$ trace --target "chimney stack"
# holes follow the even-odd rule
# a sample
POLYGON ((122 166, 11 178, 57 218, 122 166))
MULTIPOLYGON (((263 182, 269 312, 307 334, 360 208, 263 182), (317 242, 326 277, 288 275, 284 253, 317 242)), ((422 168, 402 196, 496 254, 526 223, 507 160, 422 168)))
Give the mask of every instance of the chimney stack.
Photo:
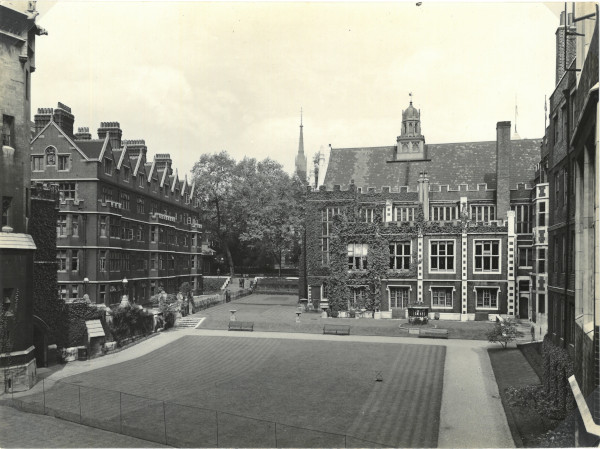
POLYGON ((91 134, 89 130, 89 127, 80 127, 79 126, 78 131, 75 135, 75 140, 91 140, 91 134))
POLYGON ((575 58, 576 52, 576 35, 568 35, 564 32, 570 33, 574 33, 576 29, 573 24, 573 14, 569 13, 565 15, 565 11, 562 11, 560 17, 560 25, 556 31, 556 76, 555 85, 557 85, 575 58))
POLYGON ((170 176, 172 175, 172 159, 170 158, 170 154, 166 153, 162 153, 164 154, 156 154, 155 156, 156 166, 157 170, 168 170, 167 175, 170 176))
POLYGON ((74 116, 72 113, 71 108, 67 106, 60 102, 58 102, 57 107, 54 111, 53 119, 58 126, 70 137, 73 137, 74 116))
POLYGON ((496 177, 497 181, 496 192, 496 219, 504 219, 507 213, 510 209, 510 178, 511 156, 511 140, 510 136, 511 130, 511 121, 497 122, 496 169, 496 177))
POLYGON ((138 157, 142 154, 146 158, 147 151, 147 147, 144 139, 138 139, 134 140, 123 140, 122 142, 123 146, 127 146, 127 150, 131 158, 132 157, 138 157))
POLYGON ((34 116, 35 126, 35 135, 39 134, 46 125, 52 120, 53 112, 53 108, 38 108, 38 113, 34 116))
POLYGON ((122 132, 119 122, 101 122, 100 128, 98 130, 98 135, 99 139, 105 139, 106 135, 109 134, 109 140, 113 149, 117 149, 121 148, 121 142, 122 132))

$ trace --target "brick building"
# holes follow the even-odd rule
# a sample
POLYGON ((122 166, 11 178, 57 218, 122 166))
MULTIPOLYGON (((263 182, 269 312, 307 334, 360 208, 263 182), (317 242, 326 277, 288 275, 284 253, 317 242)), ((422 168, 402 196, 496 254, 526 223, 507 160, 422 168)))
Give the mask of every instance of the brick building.
POLYGON ((338 289, 335 278, 344 277, 345 299, 332 307, 342 310, 361 308, 382 310, 382 317, 402 317, 408 304, 421 303, 428 306, 431 316, 459 320, 488 319, 501 315, 529 317, 529 272, 531 268, 532 230, 530 198, 535 177, 535 165, 539 162, 541 141, 536 139, 511 140, 511 122, 498 122, 496 141, 443 144, 426 144, 421 128, 420 113, 411 103, 402 115, 401 134, 393 146, 358 148, 332 148, 323 185, 307 194, 307 202, 304 283, 306 290, 299 293, 322 306, 331 307, 332 284, 338 289), (343 270, 334 273, 336 263, 344 263, 343 270))
POLYGON ((92 303, 114 304, 120 301, 122 295, 126 294, 137 303, 143 303, 161 287, 170 292, 176 292, 182 282, 189 282, 195 290, 201 287, 201 226, 199 222, 199 211, 194 200, 194 184, 180 178, 168 154, 156 154, 153 159, 147 159, 147 148, 144 140, 122 140, 122 131, 118 122, 102 122, 98 132, 98 139, 93 139, 88 128, 79 128, 78 133, 73 132, 74 116, 69 108, 59 102, 57 108, 40 108, 35 116, 35 136, 31 142, 31 158, 32 182, 39 184, 56 184, 60 194, 60 209, 56 226, 57 240, 58 285, 61 297, 66 300, 81 298, 87 293, 92 303))
MULTIPOLYGON (((548 206, 547 307, 547 331, 555 345, 566 349, 574 363, 577 383, 583 394, 588 399, 595 424, 600 424, 600 371, 599 352, 600 294, 597 287, 599 279, 598 263, 599 245, 599 204, 597 178, 599 172, 598 161, 598 18, 597 5, 593 3, 576 3, 567 15, 566 7, 556 34, 556 86, 550 97, 549 122, 544 140, 542 165, 543 177, 547 177, 548 206)), ((600 429, 597 425, 595 432, 597 445, 600 429)))
POLYGON ((36 380, 36 366, 33 341, 33 292, 32 285, 33 259, 36 246, 28 230, 28 221, 30 217, 29 167, 30 113, 30 86, 31 74, 35 69, 35 39, 46 32, 35 23, 36 15, 35 2, 21 2, 15 4, 0 2, 0 60, 2 68, 0 75, 0 115, 2 119, 1 138, 2 152, 0 156, 0 194, 2 201, 2 219, 0 237, 0 291, 2 295, 2 322, 0 340, 0 373, 6 392, 31 387, 36 380))

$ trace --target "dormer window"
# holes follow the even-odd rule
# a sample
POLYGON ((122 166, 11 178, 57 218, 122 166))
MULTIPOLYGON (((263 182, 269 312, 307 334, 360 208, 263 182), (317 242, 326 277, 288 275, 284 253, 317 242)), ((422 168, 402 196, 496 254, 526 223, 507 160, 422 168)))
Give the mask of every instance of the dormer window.
POLYGON ((124 167, 123 170, 123 179, 125 182, 129 182, 130 180, 130 168, 128 167, 124 167))
POLYGON ((112 160, 108 158, 105 158, 104 161, 104 170, 106 175, 111 176, 112 176, 112 160))
POLYGON ((143 174, 139 174, 138 177, 138 185, 140 188, 144 188, 144 176, 143 174))

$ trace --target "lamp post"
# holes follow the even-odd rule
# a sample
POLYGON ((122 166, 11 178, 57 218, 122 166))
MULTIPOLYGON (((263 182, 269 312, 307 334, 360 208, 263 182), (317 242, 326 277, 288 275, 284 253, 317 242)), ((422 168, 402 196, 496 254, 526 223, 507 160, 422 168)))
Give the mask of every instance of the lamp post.
POLYGON ((126 277, 124 277, 122 281, 123 288, 123 292, 121 300, 121 307, 124 307, 129 304, 129 302, 127 292, 127 287, 128 281, 126 277))
POLYGON ((87 301, 89 301, 89 297, 87 294, 87 286, 89 282, 89 278, 88 277, 84 277, 83 281, 84 289, 83 299, 87 301))

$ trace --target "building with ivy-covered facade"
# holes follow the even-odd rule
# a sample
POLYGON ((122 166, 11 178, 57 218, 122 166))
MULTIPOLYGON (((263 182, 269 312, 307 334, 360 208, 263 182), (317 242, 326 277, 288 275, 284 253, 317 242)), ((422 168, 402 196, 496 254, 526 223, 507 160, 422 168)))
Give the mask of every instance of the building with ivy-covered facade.
POLYGON ((306 233, 300 294, 308 298, 316 307, 327 309, 334 315, 360 309, 381 313, 382 318, 405 318, 408 305, 417 303, 428 306, 431 317, 456 320, 492 319, 498 315, 528 317, 530 310, 530 274, 532 263, 532 201, 536 165, 539 161, 541 140, 511 138, 511 122, 498 122, 496 141, 441 144, 426 144, 421 127, 420 112, 411 103, 402 115, 401 132, 393 146, 358 148, 332 148, 323 186, 307 192, 306 233))
POLYGON ((59 211, 56 226, 57 252, 56 256, 59 294, 64 301, 80 299, 87 295, 93 304, 118 304, 124 294, 137 303, 144 303, 162 287, 169 292, 177 291, 181 283, 188 282, 194 290, 202 287, 202 228, 199 222, 199 208, 195 198, 195 186, 173 168, 169 153, 156 154, 153 159, 148 157, 145 140, 123 140, 119 122, 102 122, 98 130, 98 138, 94 140, 88 128, 80 128, 74 133, 74 116, 69 107, 59 102, 56 108, 39 108, 35 120, 30 159, 32 182, 37 185, 55 185, 59 194, 59 211))

